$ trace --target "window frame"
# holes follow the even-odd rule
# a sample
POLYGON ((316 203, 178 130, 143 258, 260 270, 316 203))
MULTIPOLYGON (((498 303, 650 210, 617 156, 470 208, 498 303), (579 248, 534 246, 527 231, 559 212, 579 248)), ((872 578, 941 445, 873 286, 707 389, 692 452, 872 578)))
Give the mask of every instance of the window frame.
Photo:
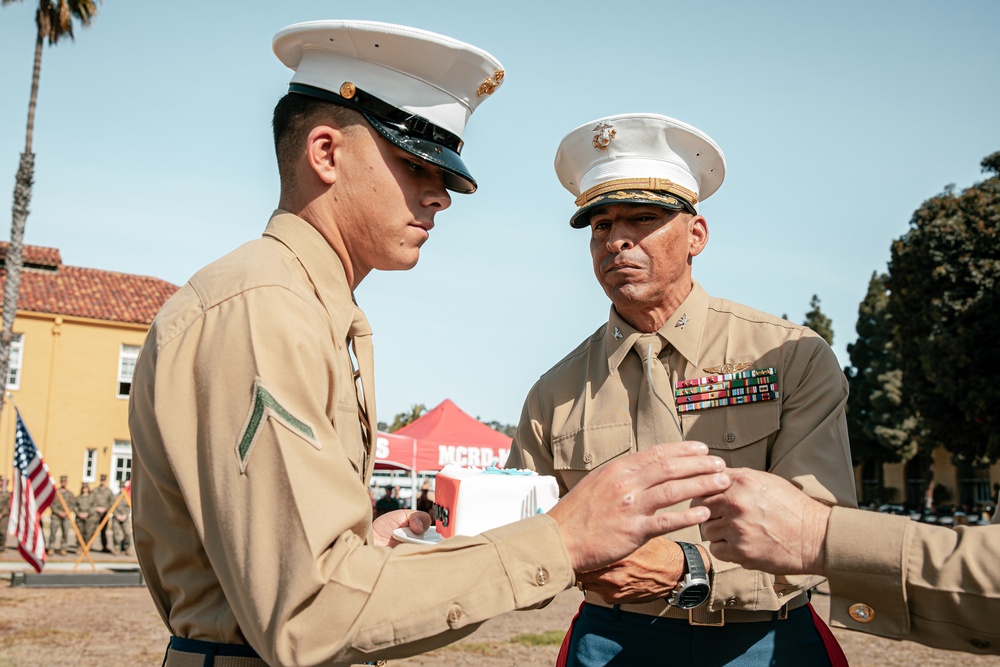
POLYGON ((118 369, 118 380, 117 384, 116 397, 122 399, 128 399, 134 375, 134 371, 140 350, 140 346, 122 343, 119 350, 118 369), (130 361, 129 368, 128 377, 126 378, 124 373, 127 361, 130 361), (122 391, 123 386, 127 383, 128 387, 123 395, 122 391))
POLYGON ((8 374, 6 386, 6 390, 19 390, 22 376, 24 353, 24 337, 23 333, 15 333, 11 343, 10 350, 8 374), (12 373, 15 377, 13 382, 11 382, 11 377, 12 373))
POLYGON ((84 456, 84 461, 82 478, 82 482, 88 483, 92 483, 96 480, 97 460, 97 448, 92 448, 88 447, 85 451, 84 456))

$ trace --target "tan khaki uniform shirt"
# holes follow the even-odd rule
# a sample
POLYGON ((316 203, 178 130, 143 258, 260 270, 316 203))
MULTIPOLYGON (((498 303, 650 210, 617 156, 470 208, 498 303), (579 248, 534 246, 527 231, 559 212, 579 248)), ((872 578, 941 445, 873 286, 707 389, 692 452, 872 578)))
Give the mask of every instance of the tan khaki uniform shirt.
POLYGON ((472 538, 454 538, 438 546, 402 545, 394 549, 369 545, 372 511, 366 483, 371 464, 362 436, 347 333, 353 319, 365 317, 356 307, 341 262, 320 234, 303 219, 278 211, 262 236, 198 272, 162 309, 151 328, 136 367, 129 409, 134 451, 133 510, 135 541, 144 576, 159 612, 174 636, 225 643, 249 643, 268 663, 276 665, 331 665, 416 654, 458 639, 493 615, 540 603, 572 585, 574 576, 555 521, 543 515, 472 538))
MULTIPOLYGON (((738 304, 710 297, 696 282, 690 294, 659 332, 668 344, 661 355, 673 387, 677 381, 716 374, 705 369, 729 363, 749 363, 749 369, 776 368, 780 399, 684 412, 678 418, 685 438, 704 442, 730 466, 770 471, 798 484, 810 495, 827 502, 856 506, 856 493, 844 412, 847 396, 847 381, 830 346, 810 330, 738 304)), ((506 467, 525 467, 556 476, 564 493, 596 467, 636 448, 636 424, 639 386, 644 380, 640 356, 631 350, 638 333, 611 308, 610 320, 539 379, 528 393, 506 467)), ((708 605, 693 612, 700 622, 719 621, 710 615, 717 610, 775 610, 822 581, 822 577, 777 577, 712 559, 712 594, 708 605)), ((623 610, 687 618, 687 613, 659 603, 621 605, 623 610)), ((700 530, 696 527, 669 534, 670 539, 701 543, 700 530)), ((661 437, 664 442, 680 439, 675 428, 661 437)), ((598 596, 588 593, 587 601, 604 604, 598 596)))
POLYGON ((955 529, 918 523, 906 517, 834 507, 827 532, 826 564, 831 590, 831 618, 834 625, 897 639, 907 639, 943 649, 989 654, 1000 653, 1000 545, 1000 514, 994 514, 992 526, 962 526, 955 529))

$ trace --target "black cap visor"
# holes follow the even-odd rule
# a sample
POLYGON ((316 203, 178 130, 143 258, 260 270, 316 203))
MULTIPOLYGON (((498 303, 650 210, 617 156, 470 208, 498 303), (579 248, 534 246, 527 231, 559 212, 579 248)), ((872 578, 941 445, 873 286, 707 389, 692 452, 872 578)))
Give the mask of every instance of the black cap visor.
POLYGON ((696 216, 697 212, 692 204, 684 199, 673 194, 658 191, 640 190, 620 190, 599 195, 589 201, 575 212, 570 221, 571 226, 578 229, 588 227, 590 223, 590 215, 597 207, 619 204, 630 204, 653 205, 673 211, 686 210, 696 216))
POLYGON ((439 167, 444 171, 445 188, 459 193, 468 194, 475 192, 477 185, 460 155, 463 143, 458 136, 432 123, 421 116, 407 112, 352 86, 353 97, 347 98, 327 90, 304 84, 292 83, 288 91, 309 96, 359 111, 380 135, 396 146, 416 157, 439 167))

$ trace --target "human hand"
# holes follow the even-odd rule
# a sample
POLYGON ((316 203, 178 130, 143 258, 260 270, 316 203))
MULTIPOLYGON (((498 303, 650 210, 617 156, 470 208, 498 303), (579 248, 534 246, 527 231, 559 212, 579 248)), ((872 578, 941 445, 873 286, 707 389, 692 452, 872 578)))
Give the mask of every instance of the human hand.
MULTIPOLYGON (((598 594, 609 604, 642 603, 666 597, 674 590, 684 576, 685 562, 683 552, 675 541, 665 538, 653 538, 626 557, 606 567, 577 575, 577 582, 583 585, 586 590, 598 594)), ((706 570, 710 569, 710 560, 706 551, 701 546, 695 545, 701 551, 706 570)))
POLYGON ((400 543, 391 535, 396 528, 407 527, 415 534, 423 534, 433 523, 429 513, 407 509, 389 511, 375 519, 372 525, 375 545, 394 547, 400 543))
POLYGON ((696 500, 693 505, 707 507, 711 512, 711 517, 701 528, 703 538, 710 541, 710 551, 715 557, 753 569, 778 574, 825 574, 825 537, 831 509, 806 495, 787 480, 769 473, 747 469, 735 469, 728 471, 733 484, 722 494, 696 500))
POLYGON ((701 442, 685 441, 652 447, 618 458, 590 473, 547 513, 557 521, 574 570, 578 573, 589 572, 620 560, 655 536, 701 523, 710 515, 706 508, 698 507, 677 511, 655 513, 660 509, 697 497, 719 493, 730 485, 722 458, 707 455, 708 447, 701 442))

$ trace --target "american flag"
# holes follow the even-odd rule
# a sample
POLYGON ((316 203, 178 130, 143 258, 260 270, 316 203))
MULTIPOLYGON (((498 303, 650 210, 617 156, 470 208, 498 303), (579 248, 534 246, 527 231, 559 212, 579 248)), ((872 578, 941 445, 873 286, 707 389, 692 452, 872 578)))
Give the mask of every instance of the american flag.
POLYGON ((37 572, 41 572, 45 561, 45 549, 40 520, 42 512, 49 507, 55 497, 56 489, 47 467, 40 455, 18 411, 16 425, 14 462, 15 476, 10 517, 6 534, 17 536, 19 553, 37 572))

